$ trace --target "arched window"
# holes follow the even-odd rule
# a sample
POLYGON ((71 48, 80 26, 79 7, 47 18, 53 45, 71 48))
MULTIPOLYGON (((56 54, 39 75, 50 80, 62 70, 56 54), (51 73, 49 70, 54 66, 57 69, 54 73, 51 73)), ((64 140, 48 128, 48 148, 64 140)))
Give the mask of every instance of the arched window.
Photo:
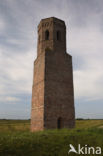
POLYGON ((61 32, 59 31, 58 30, 56 34, 58 42, 60 39, 61 41, 61 32))
POLYGON ((45 40, 49 40, 49 31, 47 29, 45 32, 45 40))
POLYGON ((60 129, 62 128, 62 118, 60 116, 57 121, 57 128, 60 129))

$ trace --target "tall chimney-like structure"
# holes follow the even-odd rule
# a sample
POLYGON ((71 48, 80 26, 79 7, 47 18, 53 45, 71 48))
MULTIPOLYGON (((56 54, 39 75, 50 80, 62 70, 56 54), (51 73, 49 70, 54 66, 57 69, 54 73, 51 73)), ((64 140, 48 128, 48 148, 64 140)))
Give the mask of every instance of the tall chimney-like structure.
POLYGON ((37 53, 37 57, 35 61, 34 62, 34 74, 33 78, 32 95, 32 101, 31 122, 31 131, 35 131, 47 129, 62 128, 73 128, 75 125, 75 114, 74 101, 73 80, 72 58, 71 55, 67 54, 66 51, 66 29, 65 22, 61 20, 54 17, 43 19, 42 19, 39 25, 38 26, 38 34, 37 53))

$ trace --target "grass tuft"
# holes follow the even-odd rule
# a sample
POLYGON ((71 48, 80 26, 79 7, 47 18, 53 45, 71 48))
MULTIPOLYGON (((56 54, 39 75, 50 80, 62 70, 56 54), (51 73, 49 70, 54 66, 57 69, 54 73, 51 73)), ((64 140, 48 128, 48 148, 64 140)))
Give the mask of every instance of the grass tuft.
MULTIPOLYGON (((76 120, 76 128, 74 129, 62 129, 60 130, 56 129, 52 130, 48 130, 37 132, 31 133, 29 130, 30 125, 30 121, 8 120, 1 120, 0 123, 0 156, 49 156, 68 156, 69 144, 73 144, 76 149, 78 144, 82 146, 86 145, 96 147, 98 146, 103 147, 103 129, 98 127, 103 127, 103 120, 76 120)), ((73 155, 72 153, 71 156, 73 155)))

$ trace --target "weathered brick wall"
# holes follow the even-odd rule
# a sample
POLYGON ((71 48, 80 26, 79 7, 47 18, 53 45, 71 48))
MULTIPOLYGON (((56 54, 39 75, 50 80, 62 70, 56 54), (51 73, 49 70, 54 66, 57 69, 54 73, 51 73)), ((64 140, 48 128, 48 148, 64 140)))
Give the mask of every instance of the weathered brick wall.
POLYGON ((45 72, 44 74, 45 68, 45 55, 43 52, 42 54, 38 56, 39 57, 35 60, 34 65, 34 73, 33 80, 32 95, 32 106, 31 121, 31 131, 42 130, 44 129, 44 76, 45 72))
POLYGON ((44 117, 45 128, 57 128, 57 123, 59 118, 61 118, 62 122, 62 128, 69 128, 74 127, 75 123, 74 101, 73 84, 72 65, 72 58, 70 55, 62 53, 57 53, 48 51, 45 55, 45 100, 44 105, 45 103, 44 111, 45 119, 44 117))
POLYGON ((70 55, 66 53, 66 29, 64 21, 51 17, 53 18, 42 19, 38 27, 38 37, 39 35, 37 50, 37 58, 34 63, 34 74, 33 78, 32 99, 32 103, 31 124, 31 130, 33 131, 47 129, 54 128, 58 128, 58 120, 59 122, 59 127, 64 128, 71 128, 75 126, 75 115, 74 102, 73 81, 72 59, 70 55), (49 32, 49 40, 45 40, 45 31, 48 30, 49 32), (58 29, 61 33, 61 35, 60 40, 57 40, 57 33, 58 29))

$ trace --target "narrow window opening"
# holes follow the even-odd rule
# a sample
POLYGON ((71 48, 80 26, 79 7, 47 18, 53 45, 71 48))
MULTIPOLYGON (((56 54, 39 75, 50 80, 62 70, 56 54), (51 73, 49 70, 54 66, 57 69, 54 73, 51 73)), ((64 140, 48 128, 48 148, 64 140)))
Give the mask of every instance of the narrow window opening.
POLYGON ((61 40, 61 32, 59 31, 57 31, 57 39, 58 41, 61 40))
POLYGON ((45 40, 49 40, 49 31, 47 29, 45 32, 45 40))
POLYGON ((62 118, 60 116, 57 121, 57 128, 60 129, 62 128, 62 118))

